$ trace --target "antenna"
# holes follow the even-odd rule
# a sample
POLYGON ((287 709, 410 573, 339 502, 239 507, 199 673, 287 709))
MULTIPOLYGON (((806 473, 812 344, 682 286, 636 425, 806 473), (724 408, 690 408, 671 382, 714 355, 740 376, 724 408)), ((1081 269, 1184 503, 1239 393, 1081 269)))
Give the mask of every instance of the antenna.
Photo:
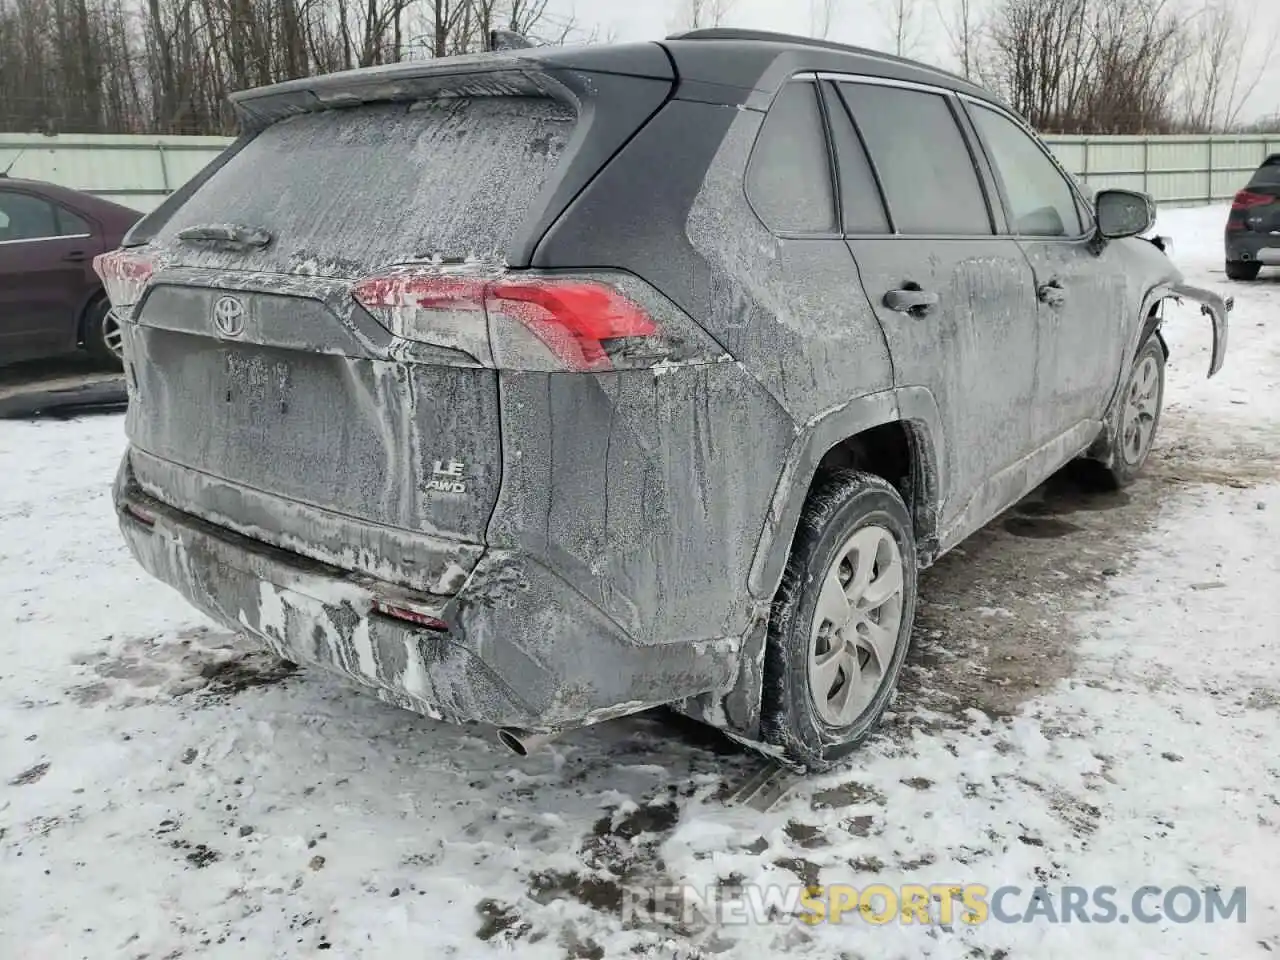
POLYGON ((17 153, 0 174, 0 178, 8 178, 9 173, 17 162, 25 152, 25 147, 19 149, 17 153))

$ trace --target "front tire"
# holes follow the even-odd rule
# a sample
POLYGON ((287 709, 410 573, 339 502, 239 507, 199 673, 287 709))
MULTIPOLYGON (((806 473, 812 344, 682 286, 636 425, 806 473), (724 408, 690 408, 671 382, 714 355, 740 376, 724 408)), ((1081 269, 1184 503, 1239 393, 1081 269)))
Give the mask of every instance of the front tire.
POLYGON ((810 771, 824 770, 856 748, 874 729, 891 700, 907 653, 916 603, 917 575, 916 553, 911 516, 896 489, 880 477, 862 472, 843 472, 828 479, 808 497, 789 562, 771 612, 764 664, 762 731, 766 742, 780 749, 788 762, 810 771))
POLYGON ((116 370, 123 369, 123 333, 107 299, 103 298, 91 305, 86 316, 83 341, 85 349, 98 363, 116 370))
POLYGON ((1225 270, 1227 278, 1234 281, 1252 281, 1257 279, 1261 269, 1261 264, 1251 261, 1235 261, 1227 260, 1225 264, 1225 270))
POLYGON ((1158 428, 1162 410, 1165 375, 1165 354, 1157 336, 1149 337, 1137 354, 1124 387, 1118 398, 1110 445, 1104 458, 1104 479, 1109 487, 1120 488, 1132 483, 1148 459, 1158 428))

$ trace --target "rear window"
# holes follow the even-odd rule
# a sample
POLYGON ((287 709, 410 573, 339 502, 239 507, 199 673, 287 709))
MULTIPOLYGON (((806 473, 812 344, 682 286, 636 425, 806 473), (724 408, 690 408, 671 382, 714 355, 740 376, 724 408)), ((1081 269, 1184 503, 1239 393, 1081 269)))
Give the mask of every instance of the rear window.
POLYGON ((172 249, 178 262, 252 270, 278 270, 347 278, 408 258, 501 258, 562 154, 577 118, 569 106, 550 100, 500 97, 374 106, 305 114, 279 122, 259 134, 193 195, 162 228, 157 240, 172 249), (265 228, 274 237, 267 249, 230 254, 173 239, 186 226, 228 224, 265 228))
POLYGON ((1257 171, 1250 182, 1249 186, 1280 186, 1280 157, 1274 157, 1268 159, 1257 171))

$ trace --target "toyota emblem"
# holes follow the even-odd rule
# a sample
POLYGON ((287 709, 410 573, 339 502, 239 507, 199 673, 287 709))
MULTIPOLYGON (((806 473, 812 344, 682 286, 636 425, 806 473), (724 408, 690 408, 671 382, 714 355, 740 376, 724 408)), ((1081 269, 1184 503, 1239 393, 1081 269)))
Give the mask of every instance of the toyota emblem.
POLYGON ((215 302, 212 312, 212 322, 217 331, 225 337, 237 337, 243 332, 244 326, 245 307, 239 299, 229 296, 223 296, 215 302))

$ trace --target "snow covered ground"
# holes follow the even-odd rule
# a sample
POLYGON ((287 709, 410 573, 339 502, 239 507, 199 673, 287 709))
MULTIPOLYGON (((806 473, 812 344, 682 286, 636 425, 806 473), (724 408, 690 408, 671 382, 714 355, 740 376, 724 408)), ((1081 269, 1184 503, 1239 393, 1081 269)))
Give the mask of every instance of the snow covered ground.
POLYGON ((841 771, 793 784, 774 805, 734 803, 748 779, 772 772, 711 734, 661 715, 635 717, 571 735, 525 761, 506 755, 484 732, 450 727, 393 709, 315 673, 293 673, 209 625, 166 588, 143 577, 125 553, 109 508, 109 487, 123 443, 120 417, 0 424, 0 958, 355 957, 767 957, 783 951, 814 958, 1259 957, 1280 953, 1280 747, 1280 556, 1280 280, 1228 285, 1221 274, 1221 208, 1163 212, 1160 222, 1191 282, 1227 289, 1236 298, 1227 368, 1207 382, 1209 326, 1192 306, 1173 311, 1167 332, 1173 351, 1161 438, 1144 479, 1122 495, 1087 494, 1057 479, 925 575, 916 643, 896 712, 884 732, 841 771), (699 915, 636 916, 632 891, 654 883, 735 892, 798 883, 958 884, 1114 887, 1121 914, 1138 887, 1248 888, 1245 922, 898 924, 711 923, 699 915))

